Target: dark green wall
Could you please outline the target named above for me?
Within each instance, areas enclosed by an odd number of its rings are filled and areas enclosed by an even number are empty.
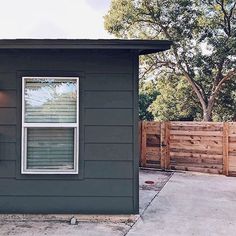
[[[0,213],[138,213],[138,176],[137,113],[138,55],[133,51],[106,51],[102,50],[94,51],[54,51],[46,50],[22,51],[0,51]],[[80,76],[80,82],[80,166],[78,175],[21,175],[20,170],[21,148],[21,76]]]

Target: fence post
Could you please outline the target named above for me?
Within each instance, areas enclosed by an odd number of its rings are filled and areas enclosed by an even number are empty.
[[[165,138],[166,134],[166,122],[161,122],[161,127],[160,138],[161,150],[160,154],[161,152],[160,163],[161,169],[163,169],[164,171],[165,167],[166,151],[166,142]]]
[[[227,177],[229,173],[229,146],[228,142],[229,138],[229,124],[226,122],[224,122],[223,125],[223,172]]]
[[[141,132],[141,166],[144,167],[146,166],[146,122],[144,121],[142,121]]]
[[[139,149],[139,166],[141,166],[141,160],[142,154],[141,156],[142,148],[142,121],[139,121],[138,126],[138,135]]]
[[[169,148],[170,144],[170,122],[166,122],[165,135],[166,151],[165,165],[165,169],[170,169],[170,146]]]

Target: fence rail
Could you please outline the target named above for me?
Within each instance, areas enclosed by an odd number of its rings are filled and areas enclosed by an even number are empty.
[[[236,176],[236,122],[226,123],[228,122],[151,122],[143,121],[139,123],[140,131],[140,165],[143,167],[150,167],[160,169],[186,170],[202,172],[206,173],[223,174],[232,176]]]

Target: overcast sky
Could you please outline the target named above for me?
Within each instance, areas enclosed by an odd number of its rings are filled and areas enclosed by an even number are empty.
[[[103,17],[106,13],[108,11],[111,0],[0,0],[0,39],[23,38],[85,38],[89,39],[104,38],[114,38],[110,35],[104,30],[103,21]]]

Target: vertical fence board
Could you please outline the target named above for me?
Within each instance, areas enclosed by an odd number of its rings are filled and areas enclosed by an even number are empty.
[[[141,134],[141,166],[144,167],[146,166],[146,122],[142,122],[141,131],[142,129]]]
[[[138,129],[138,134],[139,148],[139,164],[141,167],[142,152],[142,126],[143,122],[141,121],[139,121],[138,126],[139,131]]]
[[[229,135],[228,129],[229,127],[228,123],[224,122],[223,127],[223,173],[228,176],[229,172],[229,160],[228,155],[229,151],[229,147],[228,143]]]
[[[160,136],[161,142],[161,169],[163,169],[164,171],[165,167],[166,151],[166,124],[165,122],[161,122],[161,138]]]
[[[170,167],[170,129],[171,127],[170,122],[166,122],[165,131],[165,137],[166,149],[165,164],[165,169],[169,169]]]

